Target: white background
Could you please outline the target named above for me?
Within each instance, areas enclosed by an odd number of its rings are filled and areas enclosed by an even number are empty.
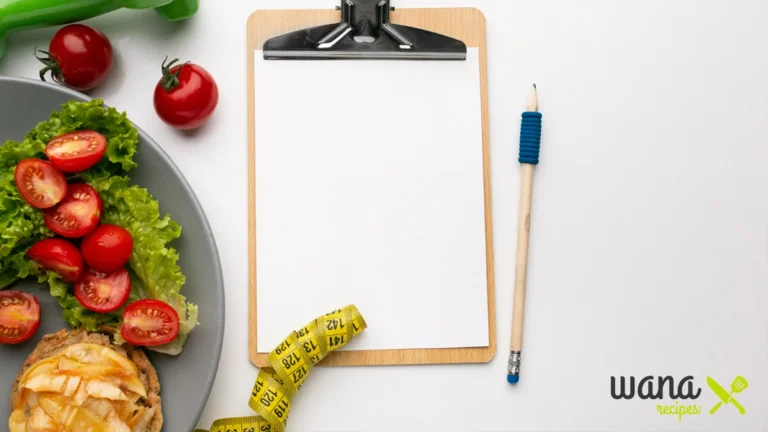
[[[396,7],[459,5],[480,7],[487,17],[497,301],[498,354],[489,364],[461,366],[317,369],[296,398],[288,431],[456,431],[460,430],[537,431],[654,430],[768,431],[768,230],[768,3],[762,0],[701,1],[685,0],[612,1],[398,0]],[[152,12],[123,11],[91,21],[113,41],[119,62],[109,82],[92,94],[123,110],[164,147],[188,178],[206,210],[219,246],[226,282],[227,326],[220,371],[199,426],[206,427],[218,417],[252,414],[246,403],[256,371],[247,360],[246,142],[245,20],[257,8],[330,8],[332,0],[204,1],[198,16],[183,24],[165,23]],[[536,174],[523,370],[520,385],[511,388],[505,381],[514,270],[519,167],[516,160],[519,119],[531,81],[539,84],[544,123],[542,163]],[[219,82],[222,98],[213,121],[193,134],[170,131],[153,113],[152,92],[166,54],[203,64]],[[610,375],[651,375],[695,376],[705,413],[682,421],[655,413],[655,400],[614,401],[609,394]],[[35,77],[39,66],[31,54],[35,45],[45,46],[54,29],[43,29],[14,36],[0,66],[1,74]],[[751,384],[738,398],[748,413],[742,417],[729,405],[712,417],[706,413],[716,400],[703,381],[708,374],[727,387],[734,375],[743,375]]]

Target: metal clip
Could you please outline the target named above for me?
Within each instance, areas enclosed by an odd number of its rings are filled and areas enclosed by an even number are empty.
[[[394,10],[389,0],[341,0],[341,5],[336,9],[341,11],[341,22],[337,24],[329,24],[292,32],[267,40],[263,46],[264,58],[268,60],[283,59],[398,59],[421,60],[466,60],[467,46],[459,40],[432,32],[412,27],[398,25],[390,23],[390,12]]]

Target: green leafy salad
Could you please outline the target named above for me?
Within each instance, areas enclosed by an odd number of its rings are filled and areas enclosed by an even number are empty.
[[[189,334],[198,323],[198,307],[187,302],[181,291],[186,279],[178,264],[179,254],[169,243],[181,236],[181,227],[168,215],[161,215],[158,203],[146,189],[130,183],[130,171],[137,166],[133,159],[137,151],[138,133],[125,114],[104,106],[102,100],[97,99],[89,102],[67,102],[47,120],[40,123],[21,141],[6,141],[0,148],[0,290],[8,288],[17,280],[33,277],[49,286],[51,295],[57,299],[63,309],[63,317],[72,327],[111,333],[118,344],[125,341],[121,335],[124,311],[130,304],[143,299],[159,300],[170,305],[179,316],[178,335],[169,343],[147,347],[153,350],[173,355],[180,353]],[[83,171],[66,173],[66,181],[71,184],[85,183],[97,191],[102,203],[101,223],[116,225],[131,234],[133,244],[126,268],[130,278],[130,295],[119,309],[102,314],[84,307],[75,295],[74,283],[66,282],[60,272],[45,269],[29,257],[27,252],[35,243],[55,236],[44,220],[44,211],[34,207],[21,195],[15,176],[16,166],[22,161],[30,158],[44,160],[46,156],[46,145],[61,135],[85,130],[96,131],[106,139],[106,149],[98,162]]]

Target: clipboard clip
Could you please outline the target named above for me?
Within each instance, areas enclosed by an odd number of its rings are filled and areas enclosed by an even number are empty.
[[[417,28],[390,23],[390,12],[394,10],[390,5],[390,0],[341,0],[341,6],[336,9],[341,11],[341,22],[337,24],[328,24],[296,31],[269,39],[264,43],[263,50],[265,60],[356,59],[421,60],[465,60],[467,55],[466,45],[462,41],[446,36]]]

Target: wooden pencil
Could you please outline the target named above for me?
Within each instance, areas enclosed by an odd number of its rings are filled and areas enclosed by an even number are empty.
[[[527,113],[538,113],[538,101],[536,85],[534,83],[523,119],[523,126],[521,132],[521,184],[519,208],[518,235],[516,258],[516,274],[515,278],[511,345],[508,366],[508,382],[515,385],[519,380],[523,334],[524,310],[526,286],[530,227],[534,173],[535,167],[538,162],[538,142],[540,135],[540,117],[526,116]],[[538,121],[539,137],[535,137],[535,157],[531,160],[524,158],[524,151],[523,145],[525,131],[531,124],[525,125],[531,121],[535,130]],[[528,121],[526,117],[534,117]]]

